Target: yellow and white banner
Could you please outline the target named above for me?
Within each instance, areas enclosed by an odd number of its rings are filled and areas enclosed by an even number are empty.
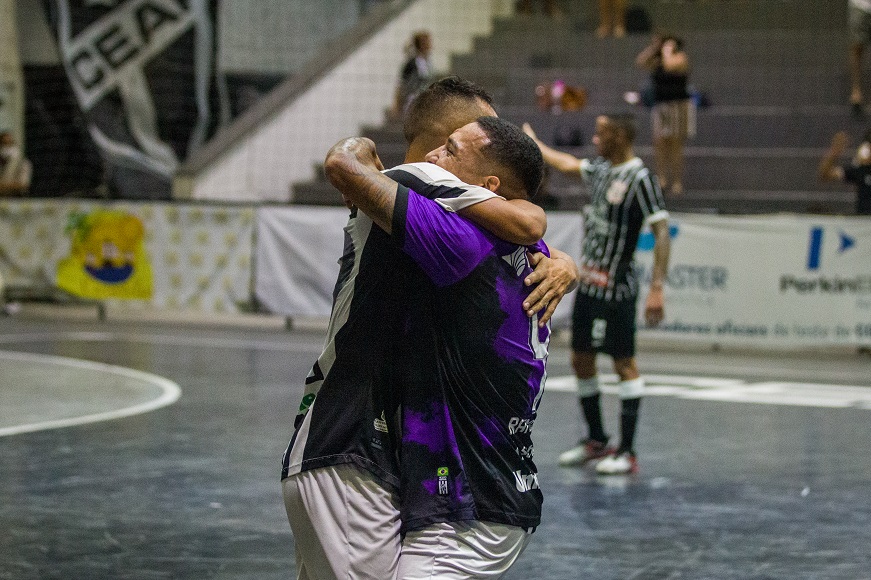
[[[249,207],[159,203],[107,203],[47,201],[0,201],[0,268],[7,285],[34,289],[60,288],[80,298],[118,300],[118,304],[215,312],[235,312],[251,298],[253,237],[255,210]]]

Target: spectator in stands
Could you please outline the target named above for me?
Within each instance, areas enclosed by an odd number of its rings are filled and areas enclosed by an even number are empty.
[[[848,147],[848,135],[842,131],[835,134],[832,140],[829,150],[822,159],[819,168],[820,179],[828,181],[842,181],[854,184],[857,192],[856,213],[860,215],[871,215],[871,129],[865,135],[863,141],[857,149],[851,162],[841,165],[839,163],[841,157]]]
[[[596,31],[597,37],[602,38],[606,37],[610,34],[617,38],[625,37],[626,31],[626,0],[598,0],[600,23]]]
[[[9,131],[0,131],[0,195],[23,195],[29,190],[32,172],[32,165],[23,155],[15,140],[13,134]]]
[[[543,0],[541,2],[544,13],[553,18],[559,19],[563,17],[563,12],[556,0]],[[517,13],[520,14],[531,15],[534,11],[533,4],[533,0],[518,0],[516,7]]]
[[[684,151],[686,140],[695,135],[695,111],[691,101],[688,86],[689,60],[681,39],[670,35],[654,35],[652,41],[636,58],[636,65],[650,72],[650,87],[653,103],[651,115],[652,119],[656,171],[662,190],[667,192],[670,183],[670,194],[677,195],[683,194]]]
[[[430,57],[432,46],[432,39],[429,31],[418,31],[413,35],[407,48],[410,53],[409,58],[403,66],[399,85],[396,91],[393,113],[394,118],[401,118],[414,97],[430,84],[433,73]]]
[[[862,70],[862,57],[865,45],[871,41],[871,0],[848,0],[849,18],[850,50],[850,60],[851,86],[850,103],[856,116],[863,115],[863,104],[864,99],[861,80]]]

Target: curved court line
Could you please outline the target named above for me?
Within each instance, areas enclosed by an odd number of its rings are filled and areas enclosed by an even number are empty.
[[[6,351],[0,351],[0,359],[63,366],[116,375],[134,379],[157,386],[163,391],[157,398],[147,402],[119,409],[76,417],[25,424],[12,427],[0,428],[0,437],[44,430],[75,426],[127,417],[152,411],[175,403],[181,395],[181,389],[177,383],[160,376],[128,368],[64,357]]]

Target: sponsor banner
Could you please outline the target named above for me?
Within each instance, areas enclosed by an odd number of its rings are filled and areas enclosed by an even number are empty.
[[[169,199],[171,190],[171,179],[181,160],[205,142],[213,127],[216,116],[214,81],[214,0],[49,0],[46,4],[67,77],[88,124],[88,130],[108,166],[110,183],[120,197],[128,199]]]
[[[674,215],[671,220],[672,251],[666,290],[666,321],[654,333],[676,337],[697,338],[714,342],[797,343],[808,345],[871,344],[871,222],[860,218],[796,216],[724,217],[696,215]],[[641,316],[652,263],[653,235],[645,231],[640,240],[636,257],[641,271],[642,293],[639,311]]]
[[[255,212],[254,208],[188,205],[184,204],[4,201],[0,203],[0,269],[8,286],[45,290],[56,287],[83,298],[117,301],[117,306],[180,309],[210,312],[235,312],[250,303],[252,276],[253,233]]]

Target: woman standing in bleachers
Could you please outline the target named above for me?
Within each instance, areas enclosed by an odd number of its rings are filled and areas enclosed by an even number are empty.
[[[676,195],[683,194],[684,151],[686,140],[695,135],[695,112],[691,102],[688,87],[689,60],[680,38],[668,35],[654,35],[653,40],[636,58],[636,65],[650,72],[650,84],[653,98],[652,117],[656,172],[662,189]]]

